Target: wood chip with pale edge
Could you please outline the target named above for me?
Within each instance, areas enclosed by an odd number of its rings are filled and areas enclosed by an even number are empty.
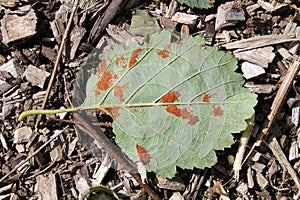
[[[174,192],[170,198],[169,200],[184,200],[184,197],[179,193],[181,192]]]
[[[37,188],[39,199],[52,200],[58,200],[57,192],[57,188],[55,174],[51,173],[46,176],[44,175],[38,175],[36,178],[37,184]]]
[[[162,188],[171,190],[176,191],[183,191],[185,189],[185,185],[181,182],[173,180],[169,180],[159,176],[157,176],[158,184],[159,187]]]
[[[248,62],[244,62],[243,64],[242,62],[242,67],[241,67],[243,74],[243,75],[246,79],[250,79],[256,77],[265,73],[265,72],[264,68],[263,68],[259,66]]]
[[[197,21],[199,17],[198,15],[193,15],[180,12],[178,12],[170,19],[179,23],[190,25],[192,25],[196,24]]]
[[[295,38],[295,34],[288,34],[286,35],[270,35],[256,36],[251,38],[245,39],[240,40],[222,45],[224,47],[227,49],[238,49],[234,51],[237,52],[253,49],[266,46],[278,44],[288,42],[292,42],[299,41],[299,39]]]
[[[44,87],[44,83],[46,79],[50,74],[50,73],[40,69],[32,65],[29,65],[27,69],[26,69],[24,74],[25,74],[26,79],[34,86],[38,86],[38,87],[42,88]]]
[[[36,34],[36,30],[37,18],[35,13],[33,9],[31,9],[26,15],[20,16],[16,14],[8,13],[6,13],[1,21],[1,30],[3,38],[3,42],[7,45],[14,44],[18,44],[23,43]]]
[[[19,77],[21,73],[20,74],[21,70],[20,66],[17,61],[18,60],[12,59],[0,66],[0,71],[8,72],[11,75],[15,78],[18,78]]]
[[[16,129],[14,132],[14,136],[13,143],[16,144],[26,142],[30,139],[33,134],[33,132],[31,128],[29,127],[23,127]]]
[[[264,68],[267,68],[269,63],[273,63],[272,62],[275,57],[275,53],[273,52],[274,48],[271,46],[266,46],[268,47],[259,48],[246,51],[239,52],[235,52],[234,55],[234,56],[240,60],[248,61],[249,62],[257,65]]]

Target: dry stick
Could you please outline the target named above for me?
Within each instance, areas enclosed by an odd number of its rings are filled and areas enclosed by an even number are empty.
[[[100,128],[99,131],[96,131],[94,126],[90,125],[80,114],[76,113],[72,114],[76,120],[82,123],[78,124],[80,129],[90,136],[92,138],[102,146],[108,153],[112,158],[116,160],[116,162],[120,164],[124,169],[128,171],[131,175],[144,189],[154,200],[159,200],[160,198],[159,197],[148,185],[144,184],[140,176],[137,172],[138,171],[136,166],[135,163],[125,156],[120,148],[112,143],[106,136]]]
[[[57,69],[58,69],[59,64],[63,49],[71,26],[73,19],[78,7],[79,1],[76,1],[74,5],[73,6],[70,18],[69,19],[68,23],[63,36],[58,53],[51,76],[47,89],[43,102],[41,110],[42,110],[45,108],[50,91],[53,84]]]
[[[121,4],[124,3],[124,0],[113,0],[109,5],[103,14],[104,15],[99,16],[91,30],[90,37],[89,35],[89,40],[94,46],[97,43],[101,35],[101,34],[107,26],[112,20],[115,16],[120,8]]]
[[[260,146],[262,142],[268,135],[270,131],[273,126],[276,119],[276,116],[281,108],[284,101],[291,86],[293,81],[297,75],[299,71],[299,65],[300,67],[299,59],[299,57],[296,62],[295,60],[291,66],[290,66],[278,91],[275,97],[271,107],[271,111],[267,118],[262,126],[261,133],[259,136],[259,140],[254,143],[250,151],[246,157],[244,161],[245,162],[252,152],[253,152],[254,148]],[[276,138],[274,137],[270,140],[269,145],[269,147],[273,153],[274,155],[281,165],[283,169],[287,169],[291,176],[295,182],[298,188],[300,188],[300,180],[297,174],[288,161],[283,152]]]
[[[0,183],[2,182],[18,169],[20,167],[28,161],[38,153],[44,148],[51,142],[58,137],[61,133],[69,127],[67,125],[64,129],[56,133],[50,137],[50,139],[41,146],[35,151],[34,150],[33,154],[24,160],[22,161],[14,167],[14,169],[10,171],[10,172],[0,179]]]

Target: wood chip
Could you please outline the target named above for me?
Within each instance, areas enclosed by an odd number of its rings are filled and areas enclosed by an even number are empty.
[[[36,67],[32,65],[29,65],[27,69],[26,69],[24,74],[26,78],[33,86],[37,86],[43,89],[46,78],[51,74],[47,72]]]
[[[275,48],[276,46],[276,51],[286,60],[292,61],[291,60],[293,59],[293,55],[284,47],[281,45],[276,45]]]
[[[256,84],[253,82],[248,82],[243,85],[251,91],[256,93],[265,94],[269,94],[277,89],[278,88],[274,85],[270,84]]]
[[[268,47],[259,48],[246,51],[239,52],[235,52],[234,55],[234,56],[240,60],[242,60],[250,62],[264,68],[267,68],[269,63],[272,63],[274,58],[275,58],[275,53],[273,52],[274,48],[271,46],[266,46]]]
[[[259,66],[248,62],[244,62],[243,64],[242,62],[242,67],[241,67],[243,74],[243,75],[246,79],[250,79],[256,77],[265,73],[265,72],[264,68],[263,68]]]
[[[256,173],[256,178],[257,182],[260,187],[260,188],[265,189],[269,184],[268,180],[261,174],[263,173],[257,172]]]
[[[6,63],[0,66],[0,71],[8,72],[11,75],[15,78],[18,78],[21,74],[21,70],[20,66],[17,61],[18,60],[12,59],[10,60]]]
[[[157,176],[158,184],[159,187],[162,188],[171,190],[176,191],[183,191],[185,188],[185,186],[183,182],[180,182],[180,180],[171,180],[163,178],[159,176]]]
[[[236,52],[248,50],[266,46],[278,44],[288,42],[295,42],[300,40],[296,38],[295,39],[295,34],[290,34],[286,35],[268,35],[258,36],[233,42],[223,45],[221,45],[227,49],[237,49],[239,50],[234,52]]]
[[[21,1],[17,0],[0,0],[0,6],[12,8],[16,6],[17,4],[18,3]]]
[[[45,199],[58,200],[57,192],[57,188],[55,174],[50,173],[48,176],[40,175],[39,174],[36,178],[37,184],[37,188],[39,199]]]
[[[245,19],[245,14],[242,8],[237,7],[237,2],[239,1],[230,1],[232,2],[227,2],[218,7],[216,18],[215,29],[217,31],[221,29],[226,27],[235,25],[240,21],[244,21]]]
[[[3,82],[0,78],[0,95],[4,93],[10,89],[11,87],[12,89],[12,85],[4,81]]]
[[[174,192],[170,198],[169,200],[184,200],[184,197],[179,193],[181,192]]]
[[[86,32],[86,29],[82,27],[80,27],[76,25],[72,30],[70,34],[71,35],[70,39],[72,43],[71,46],[70,54],[70,58],[72,61],[75,57],[76,52],[78,48],[82,38],[83,38]]]
[[[250,166],[247,170],[247,180],[248,186],[250,189],[254,187],[255,185],[254,178],[253,180],[254,174]]]
[[[13,142],[14,144],[26,142],[29,140],[33,133],[31,128],[29,127],[22,127],[20,128],[15,130],[14,133],[14,138]]]
[[[100,167],[96,169],[93,175],[93,179],[91,180],[93,185],[93,187],[95,187],[101,184],[103,180],[106,175],[112,164],[111,160],[108,155],[109,154],[106,154],[104,159],[103,159],[101,164]]]
[[[193,15],[180,12],[178,12],[170,19],[179,23],[190,25],[195,25],[199,17],[198,15]]]
[[[27,40],[36,34],[36,30],[37,18],[35,13],[33,9],[31,9],[26,15],[20,16],[16,14],[8,13],[6,13],[1,21],[1,30],[3,38],[3,43],[7,44],[5,45],[20,44],[26,42]]]
[[[75,181],[76,188],[79,192],[79,199],[83,198],[84,197],[85,197],[88,192],[90,188],[90,185],[89,187],[88,183],[84,177],[77,175],[74,177]]]
[[[299,156],[298,151],[299,151],[298,147],[298,143],[297,141],[293,141],[291,144],[289,151],[289,161],[294,161],[292,160],[298,159]]]

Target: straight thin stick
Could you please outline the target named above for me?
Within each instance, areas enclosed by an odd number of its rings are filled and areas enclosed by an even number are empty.
[[[42,107],[41,109],[43,110],[45,108],[49,94],[55,78],[56,72],[57,71],[64,46],[69,32],[73,19],[78,7],[79,2],[76,0],[75,4],[73,6],[72,10],[71,15],[64,33],[60,46],[58,53],[51,76],[47,89],[43,102]]]

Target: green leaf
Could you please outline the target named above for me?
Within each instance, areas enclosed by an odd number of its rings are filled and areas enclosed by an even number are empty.
[[[131,28],[131,33],[133,33],[135,35],[141,35],[146,37],[146,36],[155,33],[153,32],[157,32],[161,29],[156,19],[150,16],[147,11],[138,9],[132,12],[133,17],[132,15],[130,30]]]
[[[192,8],[207,9],[212,7],[215,1],[216,0],[177,0],[178,2],[182,4],[186,4],[188,6]]]
[[[251,117],[254,112],[253,108],[256,104],[256,96],[242,86],[244,82],[241,75],[235,72],[238,63],[234,57],[213,47],[203,48],[204,40],[199,37],[190,37],[177,42],[171,43],[171,34],[164,30],[151,35],[148,43],[140,45],[136,42],[131,43],[126,49],[121,45],[116,45],[110,50],[103,54],[102,59],[97,70],[97,74],[91,76],[88,81],[86,90],[87,96],[82,106],[101,108],[110,113],[114,120],[113,125],[113,130],[116,135],[116,141],[125,153],[135,162],[142,161],[147,169],[165,177],[173,177],[176,172],[176,166],[189,169],[196,167],[201,169],[212,166],[217,160],[214,150],[222,150],[233,143],[233,137],[230,133],[236,133],[245,129],[247,125],[245,120]]]

